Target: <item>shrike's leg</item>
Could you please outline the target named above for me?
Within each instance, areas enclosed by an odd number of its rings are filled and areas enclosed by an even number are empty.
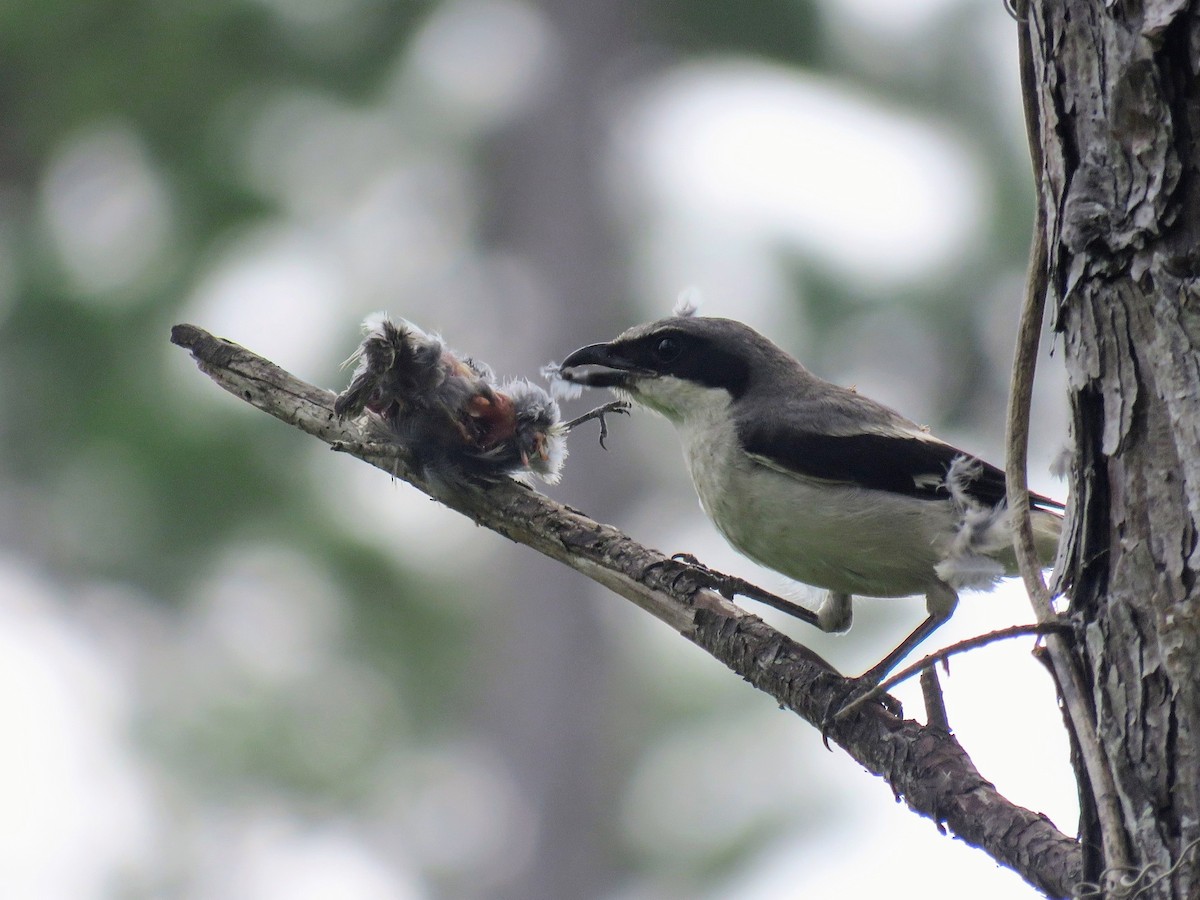
[[[926,593],[928,617],[907,637],[878,663],[861,676],[860,681],[874,685],[882,681],[899,662],[950,618],[958,602],[958,595],[952,588],[942,582],[938,583]]]
[[[853,616],[852,597],[849,593],[827,592],[817,611],[817,626],[826,633],[844,633],[850,629]]]

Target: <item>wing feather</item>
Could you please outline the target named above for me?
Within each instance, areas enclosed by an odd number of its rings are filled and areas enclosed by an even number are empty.
[[[853,485],[922,499],[945,500],[949,495],[945,482],[952,463],[960,457],[972,462],[971,477],[962,485],[969,495],[983,504],[994,506],[1004,501],[1006,494],[1006,479],[1002,470],[923,432],[896,427],[833,435],[808,432],[777,422],[747,423],[744,419],[738,426],[739,436],[746,451],[764,465],[795,476]],[[1062,504],[1038,494],[1031,494],[1032,505],[1061,510]]]

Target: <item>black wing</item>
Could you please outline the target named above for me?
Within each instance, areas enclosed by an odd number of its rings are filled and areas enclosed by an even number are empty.
[[[771,424],[751,425],[739,424],[739,436],[746,451],[777,469],[805,477],[861,486],[922,499],[943,500],[949,496],[944,481],[953,461],[963,457],[972,465],[959,470],[970,475],[963,487],[971,497],[988,506],[995,506],[1006,498],[1006,479],[1002,470],[937,439],[908,434],[900,430],[836,435],[817,434]],[[1060,509],[1062,504],[1041,495],[1030,494],[1032,505]]]

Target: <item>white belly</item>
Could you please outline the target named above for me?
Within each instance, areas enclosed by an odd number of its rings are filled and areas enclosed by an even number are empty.
[[[924,592],[938,581],[933,567],[944,557],[955,526],[951,503],[896,496],[882,498],[878,492],[791,476],[756,463],[740,452],[732,424],[722,422],[723,416],[679,425],[686,461],[702,507],[728,542],[750,558],[795,580],[836,592],[874,596],[905,596]]]

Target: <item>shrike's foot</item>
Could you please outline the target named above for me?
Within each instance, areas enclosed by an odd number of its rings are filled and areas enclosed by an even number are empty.
[[[903,706],[896,698],[884,692],[880,692],[876,683],[872,682],[865,683],[860,679],[848,679],[849,691],[841,697],[833,699],[827,708],[821,722],[821,736],[826,749],[830,749],[829,738],[834,725],[873,702],[877,702],[889,713],[897,718],[903,718]]]
[[[903,718],[903,706],[897,699],[879,688],[880,678],[872,678],[868,675],[852,680],[855,686],[853,691],[846,696],[840,708],[833,710],[833,720],[842,720],[861,708],[872,702],[878,702],[890,713],[898,718]]]
[[[703,564],[693,555],[686,553],[678,553],[673,555],[671,559],[686,563],[700,582],[705,586],[720,593],[724,597],[731,600],[736,594],[749,598],[786,613],[819,628],[817,614],[807,608],[767,591],[743,579],[713,570]]]

